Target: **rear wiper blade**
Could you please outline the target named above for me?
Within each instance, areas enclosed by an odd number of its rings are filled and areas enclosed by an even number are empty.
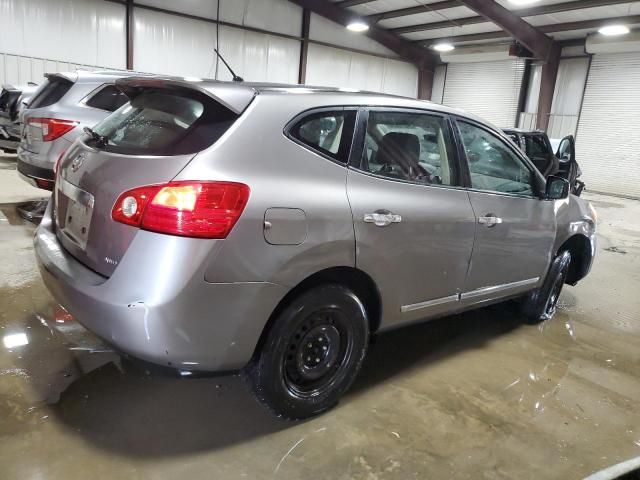
[[[104,146],[107,144],[108,140],[105,136],[100,135],[94,131],[94,130],[89,127],[84,127],[83,131],[87,134],[91,136],[96,142],[97,147],[98,146]]]

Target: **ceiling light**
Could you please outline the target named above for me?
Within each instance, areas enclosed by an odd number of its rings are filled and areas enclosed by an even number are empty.
[[[624,25],[609,25],[603,27],[599,29],[599,33],[606,36],[612,36],[628,34],[630,31],[628,27]]]
[[[509,0],[511,4],[518,6],[523,6],[528,5],[539,2],[541,0]]]
[[[452,44],[446,43],[442,43],[431,46],[433,49],[439,52],[449,52],[455,49],[455,48]]]
[[[356,32],[363,32],[368,30],[369,26],[365,23],[361,21],[352,21],[352,22],[348,24],[346,28],[351,31]]]

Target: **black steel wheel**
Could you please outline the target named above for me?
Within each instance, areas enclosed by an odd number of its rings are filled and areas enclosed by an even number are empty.
[[[351,290],[339,285],[326,285],[309,290],[291,302],[275,320],[257,357],[248,367],[248,377],[257,398],[277,415],[289,419],[301,419],[317,414],[334,406],[350,386],[361,366],[368,342],[368,320],[365,307],[360,300]]]
[[[555,257],[550,267],[544,282],[540,288],[530,293],[523,299],[522,310],[528,322],[533,324],[542,322],[551,319],[554,315],[556,311],[558,301],[568,273],[571,261],[571,254],[567,251],[563,251]]]

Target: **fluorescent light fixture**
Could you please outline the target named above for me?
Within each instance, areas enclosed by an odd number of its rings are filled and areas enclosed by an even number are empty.
[[[15,334],[6,335],[3,337],[3,341],[5,348],[10,349],[17,347],[23,346],[28,344],[29,342],[27,335],[24,333],[19,333]]]
[[[541,0],[509,0],[511,4],[518,6],[523,6],[528,5],[539,2]]]
[[[452,44],[446,43],[440,43],[432,46],[433,50],[435,50],[439,52],[449,52],[455,49],[455,48]]]
[[[625,25],[608,25],[599,29],[599,33],[606,36],[612,36],[628,34],[631,30]]]
[[[368,30],[369,29],[369,25],[368,25],[362,21],[356,20],[348,24],[346,28],[351,31],[356,32],[364,32]]]

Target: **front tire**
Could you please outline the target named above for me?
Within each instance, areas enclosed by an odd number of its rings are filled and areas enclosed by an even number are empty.
[[[571,261],[571,254],[567,251],[563,251],[555,257],[552,263],[542,286],[538,289],[528,294],[524,299],[522,305],[522,311],[528,323],[535,324],[551,319],[556,311],[559,297],[567,277]]]
[[[369,332],[368,327],[369,323],[365,307],[358,297],[349,289],[340,285],[332,284],[313,288],[293,300],[278,316],[269,332],[258,356],[248,367],[248,378],[256,397],[276,415],[288,419],[303,419],[320,413],[334,406],[351,385],[361,367],[367,348]]]

